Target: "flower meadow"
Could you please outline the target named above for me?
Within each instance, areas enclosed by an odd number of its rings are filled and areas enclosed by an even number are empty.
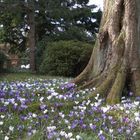
[[[121,103],[112,106],[104,104],[104,99],[100,99],[98,95],[90,99],[84,98],[89,94],[93,94],[96,90],[95,88],[76,91],[76,85],[69,82],[69,79],[61,78],[46,78],[48,79],[40,78],[29,78],[22,80],[4,80],[0,81],[0,140],[66,140],[140,140],[140,98],[136,98],[135,100],[131,100],[130,98],[126,99],[123,96]]]

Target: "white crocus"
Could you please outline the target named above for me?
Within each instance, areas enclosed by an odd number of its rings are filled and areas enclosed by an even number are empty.
[[[22,69],[26,67],[25,65],[21,65],[21,67]]]
[[[75,101],[75,104],[79,104],[79,101]]]
[[[67,134],[70,139],[73,135],[71,132]]]
[[[69,121],[65,119],[66,120],[64,120],[67,125],[69,123]]]
[[[129,114],[131,112],[128,110],[126,110],[126,114]]]
[[[139,101],[134,101],[134,103],[137,107],[139,105]]]
[[[5,123],[1,121],[0,120],[0,125],[3,125]]]
[[[49,100],[53,97],[51,95],[46,98]]]
[[[77,98],[81,96],[79,95],[78,93],[76,96]]]
[[[55,130],[56,128],[56,126],[50,126],[46,128],[48,129],[47,130],[50,132]]]
[[[60,134],[61,136],[65,136],[66,132],[65,131],[61,131]]]
[[[14,127],[13,126],[9,126],[9,130],[12,131],[14,130]]]
[[[76,140],[81,140],[83,138],[79,135],[77,135],[76,138]]]
[[[124,110],[124,107],[120,106],[120,110]]]
[[[38,131],[34,129],[35,130],[32,130],[33,135],[34,134]]]
[[[42,112],[45,114],[49,111],[47,109]]]
[[[9,140],[9,138],[10,137],[6,136],[5,135],[4,140]]]
[[[28,64],[24,67],[27,69],[31,68],[30,67],[30,64]]]
[[[57,92],[53,92],[52,95],[53,96],[57,96],[59,94]]]
[[[44,97],[42,97],[38,100],[40,100],[41,103],[44,99]]]
[[[63,118],[66,116],[61,112],[60,111],[59,116],[61,116]]]
[[[4,102],[5,107],[6,106],[9,105],[9,102]]]
[[[91,101],[89,99],[86,104],[87,105],[89,105]]]
[[[135,117],[135,121],[138,122],[140,122],[140,118],[139,117]]]
[[[101,107],[101,108],[104,113],[108,111],[110,108],[111,107],[107,106],[105,107]]]
[[[38,115],[34,113],[32,114],[33,118],[36,118],[37,116]]]
[[[113,129],[109,129],[109,131],[112,135],[113,132]]]
[[[139,115],[139,112],[136,112],[134,113],[135,117],[139,117],[140,113]]]
[[[4,118],[6,117],[3,115],[0,116],[2,120]]]

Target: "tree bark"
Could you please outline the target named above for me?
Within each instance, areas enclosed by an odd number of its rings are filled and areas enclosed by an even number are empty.
[[[30,28],[28,38],[28,43],[30,51],[29,57],[30,59],[29,58],[30,64],[30,69],[33,73],[35,70],[35,23],[34,10],[34,6],[32,2],[30,8],[32,9],[28,9],[27,16],[28,14],[28,23]]]
[[[106,98],[107,103],[113,104],[120,102],[123,90],[126,88],[130,91],[134,93],[134,96],[140,96],[140,38],[140,14],[139,16],[140,8],[140,0],[104,0],[104,10],[102,18],[99,32],[91,58],[88,64],[82,73],[74,79],[75,83],[80,85],[80,88],[92,87],[96,87],[95,92],[89,97],[94,97],[98,92],[101,96]]]

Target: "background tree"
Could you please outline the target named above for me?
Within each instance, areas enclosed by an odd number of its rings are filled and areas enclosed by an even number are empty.
[[[97,7],[95,5],[89,6],[88,5],[89,0],[80,0],[82,1],[74,0],[70,1],[64,0],[53,0],[55,1],[48,0],[46,1],[42,0],[38,2],[38,11],[36,17],[37,24],[36,28],[36,32],[38,35],[40,41],[44,35],[46,36],[48,40],[56,41],[61,40],[82,40],[89,41],[93,40],[94,36],[94,35],[98,30],[99,25],[102,12],[99,10],[96,12],[92,11]],[[83,34],[83,37],[81,37],[81,34]],[[89,32],[89,34],[86,33]]]
[[[95,33],[98,32],[98,29],[102,12],[99,9],[97,12],[93,12],[96,6],[95,5],[89,6],[87,5],[89,0],[76,1],[56,0],[53,1],[49,0],[41,0],[39,1],[35,1],[34,4],[34,8],[36,25],[36,40],[40,40],[45,36],[47,36],[48,40],[56,40],[54,41],[63,40],[72,40],[74,39],[83,40],[83,39],[87,41],[92,40]],[[29,0],[26,2],[23,0],[13,0],[15,1],[4,0],[1,4],[5,10],[1,10],[1,17],[0,15],[1,20],[1,24],[6,25],[3,27],[8,27],[8,29],[4,29],[7,40],[8,42],[10,37],[11,43],[13,39],[14,40],[11,35],[9,38],[9,34],[16,36],[20,36],[15,32],[12,31],[18,30],[18,31],[21,35],[23,32],[27,32],[28,28],[27,17],[27,15],[29,11],[27,8],[28,5],[31,4]],[[7,5],[12,8],[8,9],[6,8],[7,6],[5,5]],[[9,25],[6,24],[7,20]],[[83,34],[83,37],[81,37],[81,34]],[[29,7],[33,7],[33,6],[29,6]],[[88,32],[89,34],[86,33]]]
[[[29,49],[30,53],[28,54],[30,54],[29,58],[31,59],[29,59],[30,63],[30,68],[33,73],[35,70],[35,48],[36,44],[35,33],[35,4],[33,0],[29,0],[27,4],[29,6],[26,8],[27,12],[27,21],[28,25],[30,28],[28,36],[28,43],[30,50]]]
[[[30,65],[33,72],[35,68],[35,48],[37,50],[39,45],[35,45],[36,43],[46,39],[46,42],[64,40],[76,40],[93,43],[95,38],[95,33],[97,33],[101,15],[101,11],[94,12],[93,10],[96,6],[95,5],[89,6],[88,5],[89,0],[70,0],[72,1],[64,0],[41,0],[37,1],[27,0],[28,1],[22,0],[2,0],[0,8],[1,6],[0,24],[3,25],[4,36],[3,41],[12,44],[12,50],[17,52],[25,51],[28,46],[30,49]],[[42,54],[44,49],[39,48],[42,52],[36,51]]]
[[[28,45],[30,49],[30,67],[31,71],[35,71],[35,22],[34,18],[35,14],[35,8],[34,1],[30,0],[26,1],[22,0],[20,1],[16,0],[12,1],[8,0],[5,0],[1,2],[2,11],[1,9],[2,16],[1,14],[1,25],[3,25],[3,28],[5,32],[5,37],[3,41],[6,42],[7,42],[13,45],[14,43],[14,48],[16,47],[20,47],[18,44],[25,43],[26,37],[24,34],[27,29],[30,28],[29,30],[28,41]],[[21,50],[22,49],[17,49],[17,50]],[[24,17],[28,16],[27,17],[27,18]],[[22,48],[23,48],[23,46],[21,47]],[[25,28],[26,30],[24,30]],[[13,12],[10,12],[11,11]]]
[[[95,39],[95,33],[98,32],[98,29],[101,17],[102,12],[99,10],[97,12],[93,10],[97,7],[94,5],[88,6],[88,4],[89,0],[83,0],[79,1],[71,0],[73,1],[61,0],[62,1],[58,0],[51,1],[53,0],[44,1],[48,3],[46,4],[45,5],[43,0],[37,4],[41,4],[37,7],[40,7],[38,13],[36,10],[36,21],[40,21],[36,23],[36,36],[38,39],[37,47],[36,52],[36,62],[37,67],[35,68],[39,68],[39,66],[43,60],[42,54],[45,52],[44,50],[49,42],[54,42],[62,40],[68,41],[73,40],[77,41],[76,40],[93,44]]]
[[[95,96],[99,93],[101,97],[105,97],[108,103],[116,103],[120,102],[123,90],[126,88],[128,91],[132,91],[134,94],[134,96],[140,96],[140,58],[139,60],[140,52],[140,36],[139,38],[140,32],[140,17],[138,13],[140,12],[140,2],[137,0],[119,0],[115,1],[109,0],[105,0],[104,5],[104,10],[99,33],[91,58],[87,66],[84,70],[79,76],[75,78],[74,82],[78,84],[82,84],[82,88],[96,86],[96,91],[88,98]]]
[[[18,8],[11,12],[9,11],[13,9],[14,8],[8,9],[7,11],[7,5],[9,4],[3,4],[3,8],[1,8],[0,13],[0,25],[2,26],[1,29],[1,42],[3,42],[11,44],[11,46],[12,46],[10,51],[15,52],[13,53],[18,53],[24,51],[25,51],[26,47],[25,46],[26,42],[26,38],[25,34],[27,31],[28,30],[23,19],[24,19],[24,14],[25,16],[24,12],[20,12],[22,11]]]

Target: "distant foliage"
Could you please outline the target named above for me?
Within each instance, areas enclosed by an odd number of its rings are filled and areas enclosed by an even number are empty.
[[[0,52],[0,72],[2,72],[4,68],[4,63],[6,62],[7,58],[5,54],[1,51]]]
[[[36,51],[35,55],[36,69],[37,73],[39,70],[39,68],[43,60],[43,57],[44,51],[47,46],[47,41],[45,37],[44,39],[43,39],[37,43]]]
[[[1,1],[0,2],[1,7],[0,14],[0,25],[4,25],[0,28],[0,41],[9,43],[13,46],[10,50],[14,53],[21,53],[26,51],[26,48],[28,48],[27,44],[29,37],[28,39],[29,27],[29,19],[28,17],[29,9],[32,8],[34,9],[35,21],[36,26],[35,27],[36,34],[35,37],[36,42],[42,41],[41,40],[45,37],[43,36],[47,37],[47,42],[52,41],[67,40],[71,40],[75,39],[80,41],[89,42],[94,42],[96,34],[98,31],[102,14],[102,11],[96,9],[96,5],[89,5],[89,0],[27,0],[29,1],[21,0],[3,0]],[[13,9],[14,6],[14,11]]]
[[[59,42],[50,43],[47,47],[44,54],[43,60],[40,67],[40,71],[41,73],[45,73],[50,75],[61,76],[70,76],[72,77],[77,75],[84,69],[88,62],[92,52],[92,48],[93,49],[91,44],[83,43],[85,42],[75,41],[57,41]]]

